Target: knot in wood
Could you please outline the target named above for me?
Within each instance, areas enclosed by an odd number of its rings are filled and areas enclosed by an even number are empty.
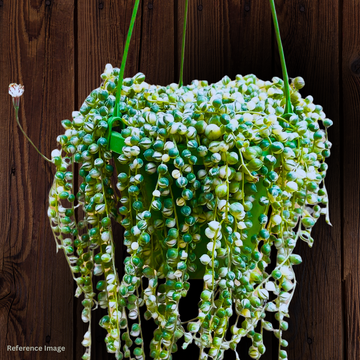
[[[353,61],[351,65],[351,69],[352,73],[354,73],[356,75],[360,75],[360,58],[357,58],[357,59]]]

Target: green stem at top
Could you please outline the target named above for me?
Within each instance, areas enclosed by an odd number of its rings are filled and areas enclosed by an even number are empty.
[[[183,84],[183,73],[184,63],[185,49],[186,31],[187,22],[188,4],[188,0],[186,0],[185,5],[185,12],[184,16],[183,33],[182,39],[181,58],[180,73],[179,78],[179,86],[180,88]]]
[[[115,107],[114,112],[114,116],[117,117],[119,112],[118,107],[119,109],[119,104],[122,86],[124,74],[126,63],[128,53],[132,34],[133,29],[136,17],[139,4],[140,0],[136,0],[135,3],[132,15],[128,32],[125,46],[123,55],[122,60],[120,71],[117,88],[116,99]]]
[[[285,114],[293,113],[292,112],[291,102],[290,97],[290,91],[289,80],[287,70],[284,53],[282,44],[281,39],[279,25],[278,23],[274,0],[270,0],[270,5],[273,19],[276,36],[278,47],[280,58],[282,70],[284,85],[284,90],[286,98]]]

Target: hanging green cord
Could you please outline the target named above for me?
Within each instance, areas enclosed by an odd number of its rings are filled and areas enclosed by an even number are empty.
[[[270,0],[270,5],[273,19],[280,57],[283,76],[284,84],[284,88],[286,99],[285,114],[292,113],[292,109],[291,105],[289,81],[283,49],[281,39],[275,6],[274,0]],[[119,104],[125,68],[128,53],[133,29],[139,5],[140,0],[136,0],[135,2],[127,37],[118,81],[116,99],[115,107],[114,112],[114,117],[117,117],[119,113]],[[185,4],[185,8],[182,43],[181,58],[180,74],[179,79],[179,86],[183,86],[183,73],[185,50],[186,28],[187,22],[188,4],[189,0],[186,0]]]
[[[291,105],[290,94],[289,80],[286,65],[285,59],[280,33],[275,6],[275,4],[274,0],[270,0],[270,5],[274,24],[276,36],[279,52],[282,70],[284,84],[284,88],[286,99],[285,114],[289,114],[292,113],[292,109]]]
[[[187,22],[188,4],[188,0],[186,0],[185,5],[185,12],[184,17],[183,32],[182,41],[181,58],[181,62],[179,80],[179,86],[180,88],[183,84],[183,71],[184,63],[185,49],[186,31]]]
[[[133,29],[137,13],[140,0],[136,0],[135,2],[133,11],[129,28],[123,55],[122,60],[120,71],[117,88],[116,99],[115,107],[114,112],[114,117],[117,117],[119,113],[119,104],[122,86],[125,68],[128,53],[132,34]]]

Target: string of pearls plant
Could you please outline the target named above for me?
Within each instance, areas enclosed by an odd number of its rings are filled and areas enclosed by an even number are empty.
[[[299,77],[292,80],[290,88],[293,114],[285,115],[284,81],[276,77],[265,82],[252,75],[238,76],[233,80],[226,76],[215,84],[194,80],[191,85],[183,86],[174,83],[166,87],[149,85],[141,72],[123,81],[118,115],[125,127],[120,131],[125,143],[120,154],[115,157],[120,171],[114,176],[113,152],[109,150],[109,119],[113,116],[119,71],[108,63],[102,76],[103,83],[88,96],[79,111],[72,112],[73,119],[61,121],[66,133],[56,138],[62,149],[52,151],[52,160],[57,170],[49,195],[48,214],[58,249],[64,250],[73,278],[77,284],[76,296],[84,295],[82,320],[90,325],[82,343],[86,350],[82,359],[91,359],[91,313],[98,307],[108,310],[99,325],[107,331],[105,340],[108,352],[115,354],[116,359],[146,359],[148,354],[155,359],[171,359],[181,338],[183,350],[193,342],[199,347],[199,359],[224,359],[225,350],[232,349],[238,358],[237,347],[244,336],[253,340],[248,355],[258,360],[264,352],[263,330],[271,331],[279,340],[279,359],[287,359],[287,342],[282,336],[288,327],[289,305],[295,291],[296,283],[293,266],[301,263],[301,257],[293,252],[299,238],[313,246],[311,229],[322,214],[329,223],[328,198],[324,182],[331,145],[326,130],[333,123],[325,115],[321,106],[314,104],[312,96],[302,98],[299,92],[305,81]],[[189,320],[179,312],[180,299],[188,294],[190,275],[198,270],[203,274],[203,285],[197,318]],[[112,236],[112,219],[122,225],[128,254],[124,262],[124,275],[120,278],[115,265],[115,245],[120,246],[120,241]],[[144,349],[140,310],[145,307],[144,319],[155,321],[156,326],[149,352]],[[82,180],[79,190],[75,191],[74,174],[75,164]],[[267,312],[274,312],[279,325],[275,327],[266,318]],[[205,251],[197,257],[196,251],[202,244]],[[270,254],[276,254],[276,264],[271,264]],[[117,177],[116,189],[111,182]]]
[[[139,2],[135,0],[134,7],[120,70],[108,64],[101,76],[103,83],[88,96],[79,111],[73,112],[73,119],[61,121],[66,133],[56,138],[62,149],[52,151],[51,160],[41,154],[22,129],[18,116],[19,100],[24,90],[21,85],[11,84],[8,90],[13,99],[17,123],[25,136],[43,158],[54,163],[57,170],[49,195],[48,213],[57,248],[63,250],[77,286],[75,296],[83,296],[82,321],[90,324],[82,342],[86,349],[82,359],[87,360],[91,358],[91,312],[99,307],[108,311],[99,324],[107,333],[105,339],[107,351],[115,354],[115,358],[146,359],[148,352],[144,348],[142,318],[153,320],[156,326],[150,346],[150,358],[171,360],[179,345],[185,350],[192,342],[199,347],[199,359],[224,359],[226,350],[234,351],[239,360],[238,346],[242,338],[247,337],[253,342],[248,351],[251,358],[259,360],[264,353],[263,330],[271,331],[279,340],[278,359],[287,359],[287,343],[282,334],[288,329],[289,305],[295,291],[296,283],[293,266],[301,263],[301,257],[293,252],[299,238],[313,246],[311,231],[320,215],[325,215],[329,224],[328,198],[324,180],[331,146],[326,130],[333,123],[325,115],[321,106],[314,104],[311,95],[303,99],[299,92],[305,81],[299,76],[289,84],[274,0],[270,2],[284,80],[275,77],[270,81],[262,81],[254,75],[238,76],[233,80],[226,76],[216,84],[195,80],[188,86],[182,85],[188,0],[185,1],[185,10],[179,85],[174,83],[165,87],[146,84],[144,74],[138,73],[132,78],[123,79],[126,60]],[[180,300],[188,294],[191,278],[203,278],[198,317],[188,320],[180,317]],[[119,247],[119,240],[113,238],[112,219],[122,225],[127,253],[122,278],[117,271],[115,257],[115,243]],[[79,190],[75,190],[74,173],[77,169],[82,181]],[[275,312],[276,327],[266,318],[267,312]],[[113,186],[115,165],[117,172],[117,184]],[[121,135],[112,129],[117,126],[122,128]],[[139,310],[144,307],[144,318]]]

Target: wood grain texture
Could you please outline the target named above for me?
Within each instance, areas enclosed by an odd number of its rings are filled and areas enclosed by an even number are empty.
[[[344,301],[345,345],[347,359],[351,360],[360,359],[360,285],[359,222],[359,210],[360,188],[358,179],[360,174],[359,140],[360,126],[359,122],[360,100],[360,35],[358,30],[360,18],[360,2],[344,0],[343,5],[342,22],[343,26],[342,41],[342,105],[342,118],[345,124],[342,134],[343,145],[342,158],[343,180],[342,184],[343,206],[343,279]]]
[[[186,38],[184,73],[184,85],[189,84],[193,79],[206,80],[210,83],[218,81],[226,75],[233,79],[238,74],[246,75],[252,73],[265,80],[272,79],[272,28],[270,7],[260,1],[241,1],[233,0],[227,1],[207,0],[199,1],[189,1]],[[185,5],[185,1],[179,1],[177,8],[177,80],[179,72]],[[267,360],[273,359],[273,337],[271,333],[264,333],[264,342],[267,350],[262,359]],[[242,341],[238,351],[242,360],[250,359],[248,352],[251,341],[245,337]],[[199,301],[199,292],[193,291],[184,302],[192,307]],[[227,360],[235,359],[233,351],[228,351],[225,356]],[[194,346],[191,350],[197,355],[198,349]],[[203,286],[192,281],[191,286]],[[270,316],[267,320],[273,320]]]
[[[141,47],[140,52],[139,70],[146,75],[146,82],[151,84],[166,85],[178,81],[175,77],[175,69],[174,65],[175,57],[175,45],[176,41],[175,37],[174,4],[178,2],[174,0],[165,1],[161,0],[152,0],[150,1],[142,1]]]
[[[332,155],[328,160],[329,170],[326,182],[330,200],[330,214],[333,227],[328,226],[322,217],[313,230],[314,246],[310,250],[306,243],[299,243],[295,251],[303,257],[303,263],[295,268],[298,284],[290,310],[289,330],[285,333],[284,338],[289,341],[288,353],[290,359],[296,360],[309,359],[344,359],[343,354],[342,314],[341,271],[341,223],[340,156],[339,79],[339,5],[337,1],[329,3],[318,0],[296,0],[291,2],[279,0],[276,5],[283,42],[289,77],[302,76],[305,80],[305,88],[301,90],[303,97],[311,94],[314,98],[314,103],[321,104],[327,116],[334,121],[334,126],[329,129],[329,137],[333,144]],[[279,57],[275,44],[276,75],[281,76]]]
[[[101,83],[100,76],[107,62],[119,68],[134,0],[94,0],[62,1],[38,0],[18,1],[0,0],[0,97],[3,101],[0,107],[0,150],[5,160],[0,168],[0,306],[0,359],[80,359],[84,351],[81,342],[86,328],[80,320],[81,301],[73,297],[74,285],[63,254],[57,254],[46,214],[48,192],[55,168],[44,162],[26,142],[16,125],[13,110],[7,89],[9,82],[25,83],[25,93],[21,100],[20,121],[32,139],[47,156],[56,145],[55,137],[63,131],[59,120],[71,117],[71,112],[79,108],[87,95]],[[311,94],[335,125],[328,132],[333,145],[326,182],[329,193],[332,228],[320,220],[313,231],[315,241],[313,249],[301,242],[296,249],[305,262],[295,268],[298,284],[290,310],[289,330],[283,336],[289,341],[288,358],[292,360],[356,360],[360,358],[360,325],[359,200],[360,196],[358,139],[360,131],[357,115],[360,109],[360,36],[358,30],[360,15],[360,1],[342,0],[276,0],[280,28],[290,77],[303,76],[307,86],[301,91],[304,96]],[[268,1],[252,0],[190,0],[186,44],[184,79],[185,85],[195,78],[216,82],[224,76],[253,73],[265,80],[282,75],[273,32]],[[164,85],[178,80],[180,60],[184,0],[141,0],[129,54],[125,76],[131,76],[141,70],[146,76],[146,82]],[[105,331],[96,324],[104,312],[94,311],[93,342],[93,359],[114,359],[104,350]],[[7,352],[6,345],[66,346],[65,353]],[[266,333],[265,343],[267,351],[262,360],[277,359],[277,341],[270,333]],[[192,290],[181,306],[184,310],[198,302],[200,286],[192,282]],[[122,229],[116,227],[117,252],[121,257]],[[247,347],[243,346],[240,353],[242,360],[247,360]],[[192,355],[178,351],[173,360]],[[117,261],[120,272],[123,262]],[[146,331],[151,335],[152,329],[147,327]],[[226,360],[232,359],[230,352]]]
[[[271,77],[272,63],[271,30],[271,15],[269,6],[263,6],[261,1],[239,1],[231,0],[227,1],[206,0],[202,1],[189,1],[188,26],[187,25],[184,73],[184,84],[190,83],[193,79],[206,80],[210,83],[218,81],[226,75],[233,79],[237,73],[243,75],[254,73],[265,80]],[[184,1],[180,1],[177,8],[178,14],[177,32],[178,36],[177,56],[179,67],[180,63],[184,7]]]
[[[120,69],[123,51],[134,4],[134,0],[129,1],[123,0],[121,1],[109,0],[100,1],[96,0],[79,0],[77,6],[77,22],[76,26],[77,38],[77,96],[78,106],[79,108],[88,94],[94,89],[100,86],[101,81],[100,76],[104,69],[107,62]],[[131,41],[125,72],[125,77],[132,76],[138,71],[141,22],[141,5],[139,8]]]
[[[1,2],[0,13],[0,24],[1,38],[0,45],[2,74],[0,78],[0,95],[3,103],[0,108],[1,122],[1,140],[0,145],[3,161],[0,173],[1,184],[0,195],[2,202],[0,214],[0,358],[9,360],[52,359],[54,354],[50,352],[7,352],[7,345],[34,346],[63,346],[67,349],[60,355],[62,359],[72,359],[73,355],[72,333],[68,331],[72,324],[73,284],[64,255],[60,252],[56,255],[55,246],[46,214],[47,208],[47,195],[53,178],[54,168],[41,159],[32,147],[26,141],[16,124],[10,98],[7,92],[9,82],[19,82],[25,85],[25,93],[21,99],[20,120],[26,132],[43,153],[49,156],[52,149],[56,147],[55,135],[61,132],[60,121],[66,109],[73,107],[74,97],[73,73],[74,69],[73,1],[64,1],[46,5],[44,1],[14,2]]]
[[[76,74],[77,92],[76,107],[80,108],[87,95],[94,89],[100,86],[101,80],[100,75],[104,71],[105,65],[109,63],[120,69],[124,46],[135,0],[128,1],[106,0],[102,1],[94,0],[82,0],[77,2],[76,17],[77,70]],[[130,45],[124,76],[132,76],[139,71],[140,45],[142,10],[141,4],[138,11]],[[94,345],[92,349],[92,356],[96,359],[113,359],[113,355],[107,353],[104,341],[107,332],[98,326],[99,320],[107,313],[102,308],[92,314]],[[80,359],[84,350],[81,344],[84,334],[87,330],[87,324],[82,324],[81,315],[82,308],[81,301],[77,301],[74,317],[75,341],[75,359]],[[116,247],[117,267],[122,268],[123,248],[122,229],[117,223],[114,229],[114,235]]]

